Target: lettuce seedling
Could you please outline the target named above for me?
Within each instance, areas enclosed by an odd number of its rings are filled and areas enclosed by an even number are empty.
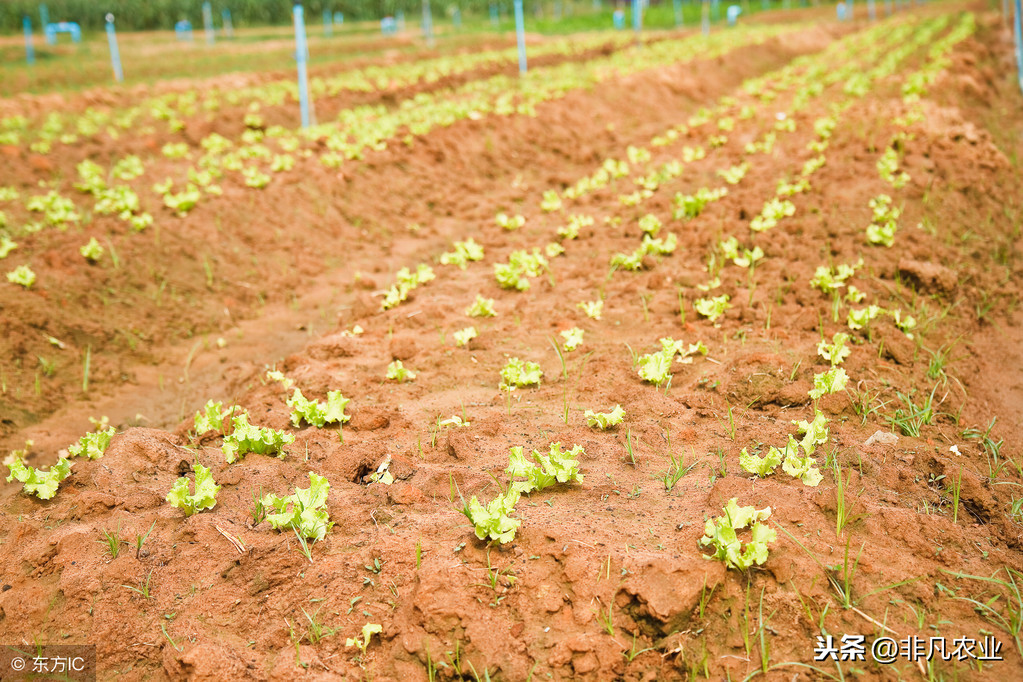
[[[420,263],[414,273],[407,268],[402,268],[396,275],[396,282],[390,289],[385,292],[385,297],[382,303],[382,310],[388,310],[406,300],[409,293],[414,289],[436,278],[431,266]]]
[[[211,398],[206,404],[203,410],[196,412],[194,419],[194,425],[196,434],[200,436],[210,431],[223,431],[223,419],[230,414],[233,408],[223,410],[223,402],[214,402]]]
[[[5,481],[10,482],[17,480],[23,484],[23,492],[32,495],[36,495],[39,499],[48,500],[53,498],[57,491],[60,482],[69,476],[72,464],[70,460],[62,457],[46,471],[25,465],[24,460],[34,442],[28,439],[24,449],[14,451],[3,461],[10,471]]]
[[[300,390],[296,388],[292,396],[287,400],[287,404],[292,410],[291,419],[293,426],[297,428],[304,419],[309,424],[319,428],[329,423],[347,423],[351,417],[345,413],[345,409],[350,400],[344,397],[341,391],[329,391],[326,404],[306,399]]]
[[[805,178],[801,178],[798,182],[790,183],[783,180],[780,180],[776,191],[776,195],[782,197],[792,196],[796,194],[807,192],[810,188],[810,182]]]
[[[702,546],[712,546],[714,553],[709,556],[705,555],[705,559],[716,559],[724,562],[727,567],[743,570],[750,568],[753,564],[762,565],[767,560],[769,552],[768,545],[776,540],[776,532],[764,523],[771,515],[770,507],[757,511],[753,506],[741,507],[737,506],[737,498],[731,498],[724,508],[724,516],[706,520],[705,535],[699,540]],[[736,532],[747,527],[751,526],[751,537],[744,547]]]
[[[819,289],[822,293],[829,294],[833,294],[839,289],[845,286],[847,280],[855,274],[856,270],[863,266],[863,262],[861,258],[857,263],[851,265],[847,264],[840,264],[834,268],[822,265],[816,268],[814,277],[810,281],[811,287]]]
[[[6,235],[2,235],[0,238],[0,259],[6,258],[12,251],[18,247],[18,244],[11,239]]]
[[[440,259],[440,263],[446,265],[456,265],[462,270],[466,269],[468,261],[481,261],[484,256],[484,251],[483,247],[471,238],[461,241],[455,241],[453,245],[455,249],[453,252],[448,252],[441,255]]]
[[[644,254],[655,255],[668,255],[674,252],[677,246],[677,237],[674,233],[670,233],[664,238],[653,238],[648,235],[644,235],[642,244],[639,251]]]
[[[545,212],[550,213],[561,209],[562,205],[562,202],[556,190],[547,190],[543,192],[543,198],[541,204],[541,209]]]
[[[910,177],[905,171],[899,171],[899,161],[898,152],[893,148],[889,147],[878,161],[876,165],[879,175],[896,189],[903,187],[909,181]]]
[[[717,321],[729,307],[729,296],[723,293],[721,296],[697,299],[694,303],[694,307],[697,312],[710,320],[712,323]]]
[[[809,391],[809,396],[814,400],[818,400],[824,395],[835,393],[843,390],[846,385],[848,380],[848,376],[844,369],[840,367],[833,367],[829,371],[821,373],[815,374],[814,381],[814,388]]]
[[[596,320],[600,320],[602,316],[603,302],[602,298],[594,301],[586,301],[578,303],[577,307],[582,310],[587,317]]]
[[[503,213],[499,213],[495,219],[496,224],[503,229],[511,231],[521,228],[525,222],[525,217],[518,215],[511,217]]]
[[[763,232],[775,227],[782,218],[794,215],[795,211],[795,205],[790,201],[781,199],[774,197],[765,203],[760,214],[752,219],[750,229],[756,232]]]
[[[478,336],[478,333],[475,327],[470,326],[458,331],[454,332],[453,336],[457,347],[467,347],[470,341]]]
[[[782,461],[784,453],[775,447],[771,446],[767,454],[763,456],[748,453],[746,448],[743,448],[740,454],[740,465],[743,470],[761,477],[765,477],[773,473],[776,468]],[[795,441],[790,437],[790,445],[795,447]]]
[[[520,496],[519,492],[513,488],[509,488],[502,494],[494,498],[484,508],[475,495],[460,511],[473,523],[475,533],[478,539],[496,541],[504,545],[513,540],[522,520],[510,517]]]
[[[534,248],[532,253],[522,250],[513,251],[509,256],[508,264],[495,263],[494,268],[495,279],[504,288],[522,291],[527,290],[530,284],[527,278],[539,276],[549,265],[547,258],[541,254],[539,248]]]
[[[611,266],[619,270],[637,271],[643,268],[643,258],[646,252],[642,247],[629,254],[630,253],[617,253],[613,255],[610,262]]]
[[[166,498],[172,506],[183,509],[186,516],[190,516],[199,511],[206,509],[212,509],[216,504],[216,495],[220,488],[215,482],[209,469],[198,463],[194,463],[192,469],[195,475],[195,494],[189,494],[189,480],[185,477],[178,478]]]
[[[801,480],[806,486],[815,487],[821,482],[822,478],[820,471],[816,468],[816,464],[811,456],[800,457],[794,452],[790,452],[783,463],[783,470],[792,476]]]
[[[892,206],[892,198],[886,194],[880,194],[871,199],[871,209],[873,213],[870,224],[866,230],[866,239],[873,244],[880,244],[890,247],[895,241],[895,233],[898,229],[898,219],[902,212]]]
[[[694,195],[688,195],[676,194],[673,200],[674,204],[673,216],[676,220],[683,219],[690,220],[696,218],[701,214],[708,203],[719,200],[727,194],[727,188],[720,188],[713,190],[704,187],[697,190]]]
[[[841,364],[851,353],[851,349],[846,346],[851,337],[847,334],[841,332],[834,334],[831,345],[822,339],[817,346],[817,350],[819,355],[830,362],[831,366],[835,367]]]
[[[404,367],[402,361],[398,360],[395,360],[389,364],[387,368],[386,379],[393,380],[403,383],[407,380],[414,380],[416,376],[416,373]]]
[[[579,472],[579,462],[577,458],[585,453],[582,446],[576,444],[568,452],[562,451],[561,442],[554,442],[549,445],[549,454],[545,455],[536,450],[531,453],[536,463],[530,461],[524,456],[522,446],[512,447],[509,458],[509,465],[505,472],[513,479],[510,489],[524,494],[543,490],[558,483],[583,482],[583,477]],[[525,478],[526,480],[513,480],[516,478]]]
[[[289,389],[294,385],[294,381],[286,376],[283,372],[274,369],[266,371],[266,378],[271,381],[281,384],[285,389]]]
[[[97,262],[102,256],[105,250],[98,242],[95,237],[91,237],[88,243],[79,249],[81,255],[91,262]]]
[[[850,309],[847,318],[847,324],[850,329],[855,330],[861,329],[869,325],[871,321],[884,312],[882,308],[876,305],[872,305],[861,309]]]
[[[639,226],[643,233],[651,237],[655,237],[662,227],[661,221],[654,214],[647,214],[639,219]]]
[[[330,486],[327,479],[309,471],[310,487],[306,489],[297,488],[293,495],[281,497],[271,493],[263,497],[261,502],[264,507],[274,511],[267,514],[266,519],[275,530],[293,529],[305,539],[315,541],[323,540],[334,523],[330,521],[326,507]]]
[[[102,457],[110,442],[112,437],[115,433],[114,427],[108,427],[108,428],[89,433],[81,437],[78,443],[70,445],[68,449],[70,457],[77,457],[84,456],[91,460],[98,459]]]
[[[382,632],[382,627],[380,624],[368,623],[362,627],[361,633],[362,639],[354,638],[346,638],[346,647],[356,646],[361,652],[364,657],[373,634],[378,634]]]
[[[804,420],[798,422],[792,421],[797,427],[799,434],[805,434],[800,444],[807,456],[812,455],[818,445],[822,445],[828,441],[827,417],[819,410],[815,409],[815,415],[812,422],[808,422]]]
[[[564,340],[563,347],[566,352],[570,352],[576,350],[583,340],[584,332],[581,328],[576,327],[561,332],[560,334]]]
[[[556,258],[556,257],[565,253],[565,248],[560,244],[556,242],[550,242],[544,246],[544,254],[549,259]]]
[[[540,384],[543,373],[538,363],[534,362],[524,362],[518,358],[511,358],[500,372],[502,381],[499,387],[503,390],[511,390],[517,387],[523,387]]]
[[[888,312],[892,317],[895,324],[908,338],[913,339],[913,334],[909,331],[916,327],[916,320],[911,316],[907,316],[903,320],[901,308]]]
[[[494,306],[494,299],[484,297],[477,293],[474,303],[465,310],[465,314],[471,317],[493,317],[497,315]]]
[[[286,454],[281,449],[295,441],[295,436],[278,430],[251,425],[248,420],[248,414],[244,412],[233,417],[232,421],[234,429],[231,434],[225,435],[222,450],[228,463],[233,463],[242,456],[249,453],[264,454],[277,454],[282,459]]]
[[[36,282],[36,275],[28,265],[20,265],[12,271],[7,273],[6,277],[9,282],[19,285],[27,289],[31,287]]]
[[[726,183],[733,185],[737,184],[743,179],[749,168],[749,164],[745,162],[741,164],[733,166],[727,169],[721,169],[717,171],[717,174],[724,179]]]
[[[603,430],[606,430],[614,426],[621,424],[626,414],[624,409],[620,405],[616,405],[612,411],[605,413],[600,413],[586,410],[584,417],[588,426],[593,427],[597,427]]]
[[[675,354],[675,350],[663,350],[658,352],[644,355],[639,358],[637,363],[639,376],[645,381],[652,383],[659,386],[672,378],[670,371]]]

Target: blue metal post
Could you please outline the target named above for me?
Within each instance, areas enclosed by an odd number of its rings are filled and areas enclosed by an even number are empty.
[[[455,29],[461,29],[461,15],[459,7],[455,7],[452,13],[452,17],[453,25]]]
[[[674,15],[676,27],[682,27],[684,24],[684,19],[682,9],[682,4],[681,0],[673,0]]]
[[[514,0],[514,9],[516,28],[520,74],[525,74],[527,71],[527,62],[524,31],[523,0]]]
[[[212,16],[212,11],[210,2],[204,2],[202,6],[202,11],[207,44],[211,45],[214,44],[215,38]]]
[[[230,10],[225,8],[222,13],[223,30],[225,37],[229,39],[233,38],[233,27]]]
[[[496,27],[499,25],[499,17],[497,5],[495,3],[491,2],[489,6],[489,11],[491,24]]]
[[[106,16],[106,30],[113,69],[115,79],[118,83],[123,81],[123,71],[120,58],[114,23],[114,16],[108,13]]]
[[[423,14],[422,25],[423,34],[428,46],[432,48],[434,44],[434,38],[432,28],[432,16],[429,3],[429,0],[423,0],[422,9]]]
[[[1023,0],[1014,0],[1014,16],[1013,20],[1017,67],[1017,71],[1018,81],[1022,92],[1023,90],[1023,15]]]
[[[638,35],[642,29],[642,0],[632,0],[631,7],[632,5],[633,24],[634,30]]]
[[[876,11],[875,0],[867,0],[868,10],[868,16],[871,21],[875,21],[877,17],[876,16]]]
[[[710,27],[709,0],[703,0],[702,5],[702,16],[701,20],[702,28],[702,34],[705,36],[709,35]]]
[[[26,59],[28,64],[31,65],[35,63],[35,60],[31,20],[27,15],[23,17],[23,26],[25,38],[26,54]]]
[[[325,37],[331,37],[332,33],[332,12],[328,9],[324,9],[322,14],[323,18],[323,32]]]
[[[310,124],[310,115],[307,68],[308,53],[304,20],[304,11],[302,5],[296,4],[293,8],[296,54],[295,53],[298,73],[298,82],[302,128],[308,128]]]
[[[50,22],[47,4],[41,4],[39,8],[40,17],[41,21],[41,25],[44,29]]]

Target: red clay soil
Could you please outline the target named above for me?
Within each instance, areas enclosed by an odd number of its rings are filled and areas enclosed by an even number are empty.
[[[47,465],[101,413],[120,431],[100,461],[78,461],[54,500],[41,502],[8,485],[0,496],[3,590],[0,594],[0,643],[95,643],[101,679],[628,679],[917,679],[1021,679],[1023,672],[1018,625],[1021,525],[1012,507],[1023,481],[1023,314],[1020,310],[1019,92],[1010,72],[1011,39],[996,16],[980,15],[980,32],[955,48],[950,66],[922,101],[925,119],[907,126],[900,163],[912,180],[898,191],[880,180],[875,165],[908,108],[893,77],[845,110],[809,192],[792,197],[797,213],[751,239],[748,224],[782,179],[799,173],[816,120],[843,96],[840,83],[809,104],[770,155],[752,155],[746,177],[692,222],[671,220],[672,194],[721,185],[716,171],[742,161],[744,145],[772,127],[773,117],[758,119],[635,208],[617,201],[636,187],[628,177],[565,208],[596,218],[524,293],[498,289],[491,269],[512,251],[549,242],[566,217],[540,211],[542,190],[565,187],[635,144],[666,160],[707,139],[707,125],[660,149],[649,140],[730,92],[746,103],[738,83],[831,42],[823,30],[690,67],[638,74],[539,107],[537,118],[467,121],[431,133],[419,145],[373,153],[359,169],[201,206],[176,228],[117,241],[122,261],[146,265],[105,271],[111,305],[72,296],[64,305],[41,292],[27,304],[3,298],[5,321],[36,320],[34,334],[79,333],[74,346],[100,349],[90,378],[107,396],[82,402],[68,379],[51,393],[70,404],[56,412],[26,391],[2,403],[7,448],[35,439],[30,464]],[[851,390],[821,399],[831,438],[817,453],[825,481],[812,488],[787,475],[753,478],[739,467],[739,451],[784,442],[796,421],[814,417],[808,391],[827,366],[816,345],[846,326],[832,321],[832,301],[807,284],[820,263],[851,263],[866,262],[851,281],[881,306],[911,311],[919,323],[912,339],[886,320],[855,336],[846,367]],[[495,497],[513,445],[544,450],[553,442],[583,445],[582,482],[523,497],[514,512],[522,522],[513,543],[490,546],[474,537],[458,496]],[[998,638],[1005,661],[814,662],[815,639],[824,633],[882,637]],[[704,522],[735,496],[741,505],[770,506],[777,536],[764,565],[740,572],[703,557]],[[295,537],[252,523],[253,495],[306,487],[310,470],[329,478],[331,531],[303,557]],[[225,465],[217,433],[195,440],[189,415],[209,398],[243,406],[256,423],[294,433],[286,460],[250,454],[239,464]],[[710,250],[729,234],[767,254],[753,276],[730,264],[720,274],[733,305],[716,327],[693,310]],[[373,293],[390,285],[398,268],[430,261],[468,235],[484,246],[487,258],[463,271],[435,264],[437,278],[386,313]],[[272,363],[312,398],[340,389],[352,400],[345,429],[291,428],[284,389],[264,378]],[[607,272],[610,256],[639,245],[638,217],[655,213],[678,238],[678,250],[638,272]],[[663,336],[707,344],[708,354],[676,369],[667,389],[641,382],[629,354],[656,351]],[[194,459],[209,467],[221,488],[215,509],[186,518],[163,499]],[[886,191],[904,208],[894,248],[867,246],[868,200]],[[868,437],[931,395],[934,415],[915,435],[867,445]],[[542,385],[503,394],[498,373],[510,356],[540,363]],[[194,341],[151,353],[149,368],[124,349],[115,328],[152,341],[178,336],[190,324]],[[618,403],[627,410],[624,425],[602,432],[584,425],[584,410],[606,411]],[[581,348],[560,361],[549,340],[575,325],[587,330]],[[494,298],[498,317],[472,320],[463,313],[477,293]],[[826,458],[841,468],[850,522],[836,534],[839,491]],[[411,383],[386,382],[385,369],[396,358],[418,374]],[[525,228],[503,233],[492,221],[498,211],[525,215]],[[345,644],[369,622],[383,626],[364,650]],[[691,469],[668,491],[661,478],[674,457]],[[50,268],[59,269],[77,247],[55,238]],[[453,333],[473,323],[480,332],[467,349],[454,346]],[[584,318],[576,303],[604,298],[602,320]],[[127,540],[115,559],[100,542],[104,529]],[[394,484],[369,483],[368,476],[387,460]],[[34,353],[29,331],[4,342]],[[158,306],[132,307],[159,290],[168,281]],[[202,266],[203,255],[216,264],[210,293]],[[471,423],[464,428],[439,426],[454,414]],[[141,551],[130,544],[154,525]],[[922,66],[922,51],[903,70]]]

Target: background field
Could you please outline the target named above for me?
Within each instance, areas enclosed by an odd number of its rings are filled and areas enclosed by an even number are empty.
[[[10,242],[0,272],[27,265],[37,277],[30,287],[0,280],[0,446],[45,471],[104,416],[116,432],[101,459],[77,458],[52,500],[40,500],[10,482],[0,492],[0,641],[27,649],[47,643],[96,643],[101,679],[967,679],[1017,679],[1023,671],[1023,458],[1019,162],[1023,131],[1010,33],[1001,15],[983,4],[929,3],[871,21],[834,22],[834,7],[767,12],[733,30],[621,33],[529,34],[530,74],[520,78],[511,34],[470,26],[427,47],[413,30],[386,40],[369,31],[312,40],[315,127],[300,130],[287,29],[248,28],[212,47],[176,44],[169,33],[124,33],[123,53],[144,64],[123,87],[105,85],[102,43],[54,51],[36,71],[5,65],[19,82],[0,103],[0,238]],[[508,543],[482,541],[461,509],[474,496],[484,504],[504,493],[511,447],[543,452],[578,445],[581,479],[522,496],[510,516],[522,523]],[[998,639],[1002,660],[814,661],[817,637]],[[776,533],[762,562],[741,570],[705,557],[704,528],[732,500],[772,511],[764,523]],[[271,530],[256,500],[308,486],[310,472],[327,477],[330,532],[304,549],[294,533]],[[252,423],[294,436],[281,458],[253,453],[229,465],[221,448],[231,426],[198,434],[193,416],[209,399],[246,410]],[[766,455],[817,416],[828,428],[812,455],[816,486],[782,469],[758,477],[741,464],[743,454]],[[195,461],[209,468],[220,487],[214,508],[188,517],[164,498]],[[294,387],[316,401],[342,390],[351,421],[319,428],[291,417]],[[848,333],[845,388],[811,397],[831,365],[819,348]],[[671,381],[644,381],[640,358],[660,352],[666,337],[683,343],[667,364]],[[501,371],[513,357],[540,365],[541,382],[505,391]],[[891,246],[871,242],[881,195],[897,210]],[[542,265],[510,289],[494,275],[532,256]],[[626,418],[606,431],[587,425],[586,413],[619,406]],[[469,238],[483,251],[480,260],[450,263]],[[477,295],[493,300],[494,317],[468,315]],[[350,643],[367,623],[381,626],[364,649]],[[386,377],[397,360],[417,375],[404,383]],[[435,278],[394,289],[424,265]],[[583,330],[578,350],[565,350],[563,331]],[[501,229],[497,216],[523,216],[521,228]],[[700,301],[728,297],[719,318]],[[91,261],[80,250],[93,239],[103,252]],[[602,315],[588,316],[579,304],[601,301]],[[823,292],[821,270],[844,283]],[[455,335],[472,326],[478,336],[459,346]]]

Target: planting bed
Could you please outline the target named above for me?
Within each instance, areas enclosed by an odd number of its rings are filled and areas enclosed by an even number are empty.
[[[28,649],[46,643],[95,643],[100,679],[977,679],[1018,679],[1023,673],[1023,392],[1020,293],[1019,91],[1011,70],[1011,39],[1000,18],[977,6],[938,3],[871,24],[768,24],[712,34],[660,36],[638,48],[600,37],[543,45],[530,76],[516,82],[504,47],[440,65],[429,77],[394,65],[373,88],[323,86],[320,126],[297,132],[289,89],[254,85],[232,102],[208,87],[146,105],[144,134],[117,133],[118,107],[95,109],[96,130],[77,128],[74,106],[59,127],[29,116],[0,151],[9,248],[2,271],[26,265],[36,281],[0,286],[0,438],[12,472],[66,473],[33,495],[13,481],[0,494],[0,642]],[[209,469],[219,491],[171,506],[167,495],[184,475],[187,497]],[[924,648],[881,663],[871,644],[884,638]],[[847,645],[863,636],[864,660],[832,660],[821,644]],[[307,488],[312,489],[302,516],[280,499]],[[248,424],[265,428],[263,444],[244,454]]]

